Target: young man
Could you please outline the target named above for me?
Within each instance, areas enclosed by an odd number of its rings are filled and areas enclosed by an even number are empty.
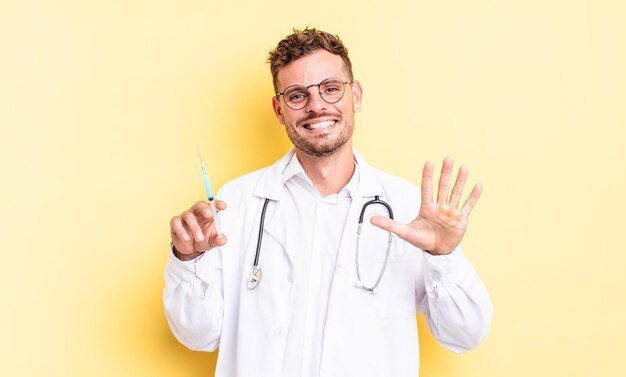
[[[207,203],[200,202],[171,220],[172,254],[166,268],[164,302],[168,321],[176,337],[190,349],[210,351],[220,348],[215,376],[413,376],[418,376],[419,358],[416,311],[426,316],[430,330],[442,345],[458,353],[476,347],[488,332],[493,311],[486,289],[459,247],[472,208],[480,196],[481,186],[476,186],[462,207],[459,203],[468,169],[462,166],[450,193],[452,159],[444,160],[436,201],[432,192],[432,163],[425,163],[421,191],[413,185],[369,166],[353,148],[354,113],[361,108],[362,88],[354,79],[346,48],[336,36],[308,28],[286,37],[269,56],[276,94],[272,101],[274,111],[295,147],[275,164],[227,183],[218,195],[221,236],[216,231],[213,212]],[[378,214],[393,213],[394,221]]]

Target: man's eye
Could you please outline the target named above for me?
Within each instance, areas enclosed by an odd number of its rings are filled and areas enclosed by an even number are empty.
[[[306,98],[306,94],[305,93],[297,92],[299,93],[295,93],[289,94],[288,99],[288,100],[292,102],[296,102],[301,101]]]
[[[330,85],[328,86],[324,86],[322,90],[323,93],[332,94],[336,93],[341,90],[340,86],[336,85]]]

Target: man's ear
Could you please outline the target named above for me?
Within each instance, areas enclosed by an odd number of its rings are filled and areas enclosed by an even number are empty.
[[[363,92],[359,81],[354,81],[352,85],[352,92],[353,106],[354,112],[359,112],[361,109],[361,104]]]
[[[279,123],[284,125],[284,118],[281,106],[280,105],[279,97],[273,95],[272,100],[272,105],[274,112],[278,119]]]

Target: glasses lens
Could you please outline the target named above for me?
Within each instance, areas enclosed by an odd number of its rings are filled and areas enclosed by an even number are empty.
[[[307,87],[296,85],[288,87],[283,94],[284,100],[288,107],[294,110],[299,110],[305,107],[309,100],[310,95],[309,88],[318,87],[322,99],[328,103],[333,104],[339,102],[345,94],[345,82],[336,78],[329,78],[316,85],[311,85]]]
[[[344,82],[338,79],[332,78],[323,81],[319,86],[321,95],[324,100],[329,103],[335,103],[339,101],[343,97],[345,88]]]
[[[284,99],[287,105],[291,108],[295,110],[301,109],[301,108],[305,107],[308,101],[309,94],[306,87],[300,86],[293,86],[286,89],[284,93]]]

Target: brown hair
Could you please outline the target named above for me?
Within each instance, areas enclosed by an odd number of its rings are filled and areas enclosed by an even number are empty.
[[[278,71],[293,61],[321,49],[325,50],[341,57],[345,64],[344,68],[348,77],[349,81],[353,81],[352,68],[347,49],[343,44],[338,36],[313,28],[311,30],[308,27],[301,31],[294,29],[292,34],[284,38],[277,46],[274,50],[270,51],[268,59],[273,79],[274,90],[278,93]]]

